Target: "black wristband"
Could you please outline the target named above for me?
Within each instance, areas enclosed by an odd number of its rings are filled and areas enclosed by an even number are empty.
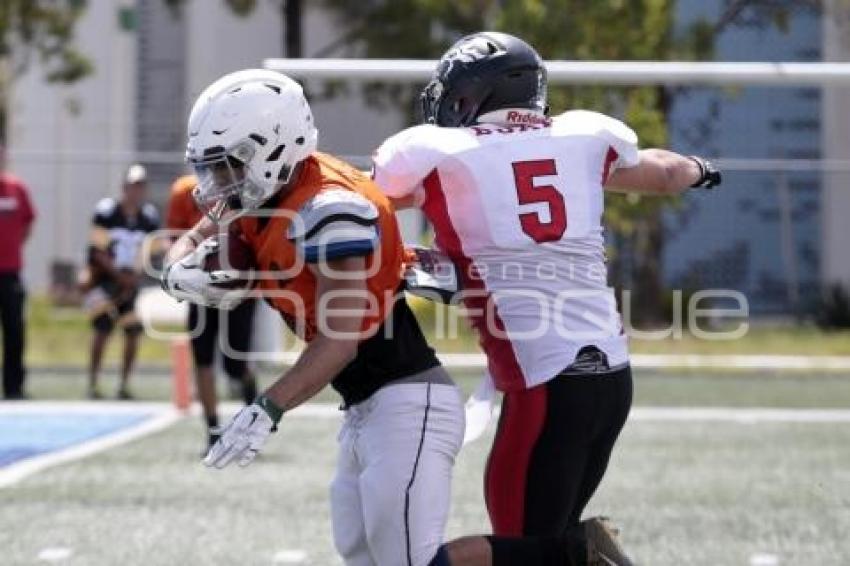
[[[264,394],[259,396],[255,402],[265,411],[274,423],[273,431],[275,430],[285,411]]]
[[[709,161],[696,156],[688,156],[688,158],[698,165],[700,172],[700,177],[695,183],[690,186],[692,188],[705,188],[710,189],[722,183],[722,177],[720,171]]]

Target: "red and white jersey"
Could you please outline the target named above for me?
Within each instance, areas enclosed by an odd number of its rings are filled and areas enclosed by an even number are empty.
[[[572,363],[580,347],[594,345],[606,353],[611,367],[627,363],[628,351],[613,291],[608,285],[602,225],[603,185],[614,168],[638,165],[637,135],[621,121],[591,111],[570,111],[551,119],[522,111],[504,110],[490,122],[467,128],[444,128],[431,125],[414,126],[386,140],[374,156],[374,179],[390,198],[413,197],[434,227],[437,245],[457,264],[462,280],[465,307],[480,337],[496,387],[503,391],[521,390],[548,381]]]

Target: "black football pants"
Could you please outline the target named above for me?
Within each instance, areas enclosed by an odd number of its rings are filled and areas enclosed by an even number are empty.
[[[19,398],[24,392],[25,369],[23,364],[25,344],[25,334],[24,315],[25,293],[21,280],[17,273],[0,273],[0,326],[2,330],[3,356],[3,393],[5,398]]]
[[[253,330],[253,323],[256,303],[256,299],[247,299],[230,311],[222,311],[212,308],[189,304],[188,328],[193,334],[191,345],[194,362],[197,367],[208,367],[213,364],[216,350],[222,349],[222,364],[228,377],[235,380],[243,380],[247,372],[247,357],[250,353]]]
[[[566,372],[546,383],[530,389],[505,394],[498,429],[489,459],[485,479],[485,496],[494,532],[498,536],[562,536],[579,523],[583,511],[605,473],[612,450],[629,412],[632,399],[632,379],[630,367],[587,374]]]

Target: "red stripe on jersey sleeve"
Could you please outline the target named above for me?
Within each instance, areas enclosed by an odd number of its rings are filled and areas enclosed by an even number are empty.
[[[602,178],[602,185],[604,186],[607,182],[611,171],[610,170],[613,163],[619,158],[619,154],[614,148],[609,146],[606,154]]]
[[[488,367],[496,388],[502,391],[518,391],[526,388],[526,381],[512,344],[507,337],[505,326],[491,295],[487,290],[483,280],[478,274],[473,261],[465,255],[460,238],[451,221],[444,191],[438,172],[434,170],[424,179],[425,200],[421,208],[435,229],[436,244],[456,263],[461,281],[463,290],[468,292],[464,299],[465,306],[471,311],[470,318],[472,325],[479,333],[480,343],[488,361]],[[492,314],[492,329],[488,324],[487,318],[488,308]]]

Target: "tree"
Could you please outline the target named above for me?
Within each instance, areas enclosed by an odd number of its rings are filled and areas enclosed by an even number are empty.
[[[322,0],[336,15],[343,33],[320,54],[327,56],[345,48],[358,50],[365,57],[437,58],[452,42],[464,34],[485,29],[495,29],[516,34],[533,44],[545,59],[590,60],[695,60],[711,58],[714,42],[731,25],[787,28],[790,9],[820,10],[820,0],[731,0],[718,20],[698,22],[680,36],[673,35],[676,0],[598,0],[591,2],[580,0],[472,0],[461,2],[450,0],[367,0],[355,3],[344,0]],[[631,288],[641,300],[634,304],[633,320],[651,323],[660,322],[667,312],[661,265],[664,242],[662,212],[671,200],[617,195],[607,195],[605,224],[613,236],[612,275],[615,285]],[[587,86],[571,87],[550,88],[550,102],[554,113],[577,107],[592,109],[622,117],[638,134],[643,146],[667,146],[667,117],[676,95],[684,90],[659,87],[612,88]],[[394,104],[411,115],[420,85],[405,87],[370,84],[365,87],[374,104]]]
[[[303,44],[302,35],[303,13],[303,0],[275,0],[283,23],[282,44],[282,52],[284,56],[291,58],[302,58]],[[242,17],[246,17],[254,11],[257,5],[257,0],[223,0],[235,15]],[[163,1],[177,13],[187,0],[165,0]]]
[[[673,35],[676,0],[500,0],[322,0],[322,5],[334,12],[340,34],[310,56],[325,57],[344,52],[372,58],[436,58],[461,35],[484,29],[496,29],[516,34],[531,42],[546,59],[601,60],[695,60],[711,58],[714,43],[723,31],[734,25],[787,28],[791,9],[821,10],[823,0],[729,0],[717,21],[699,21],[679,37]],[[662,210],[671,204],[669,199],[614,195],[607,198],[605,223],[613,237],[612,274],[615,285],[631,288],[640,297],[633,320],[655,323],[666,313],[661,261],[664,245]],[[637,131],[643,146],[667,146],[667,116],[676,97],[684,88],[646,87],[619,88],[584,86],[551,88],[550,100],[554,113],[578,106],[620,116]],[[402,85],[373,82],[363,86],[367,102],[380,108],[401,110],[414,123],[417,97],[422,85]],[[301,0],[277,0],[284,25],[284,53],[288,56],[301,56]],[[342,81],[328,81],[323,93],[310,93],[315,98],[328,98],[348,92]],[[236,14],[247,15],[255,9],[257,0],[224,0]],[[175,7],[186,0],[164,0]]]
[[[5,112],[8,89],[12,81],[36,59],[45,66],[45,78],[50,82],[70,83],[81,79],[93,71],[89,60],[73,46],[74,28],[85,7],[84,0],[3,0],[0,4],[0,137],[5,138]]]

